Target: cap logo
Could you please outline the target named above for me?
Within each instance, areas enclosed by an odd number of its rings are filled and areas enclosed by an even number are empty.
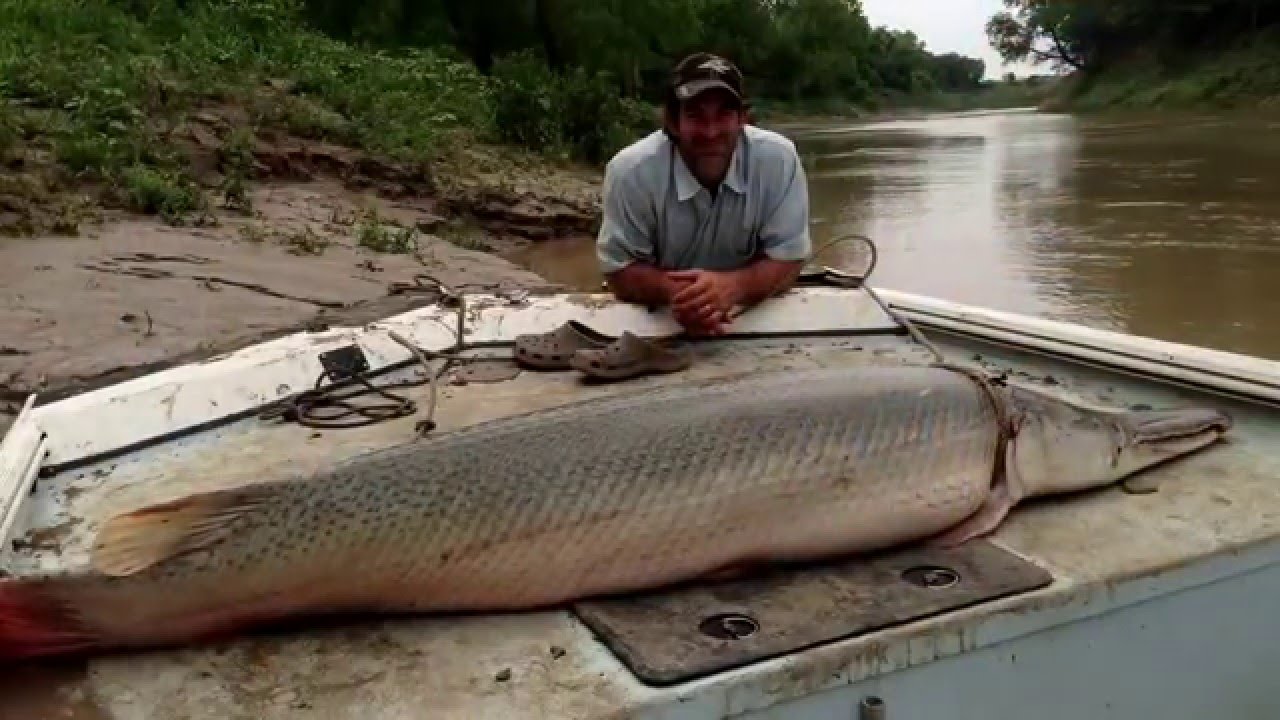
[[[725,60],[718,58],[712,58],[699,65],[699,69],[706,69],[718,74],[730,74],[731,68]]]

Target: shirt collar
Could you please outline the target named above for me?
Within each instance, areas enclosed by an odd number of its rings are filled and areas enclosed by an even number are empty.
[[[745,194],[747,185],[745,163],[744,156],[746,152],[746,136],[744,131],[740,137],[732,157],[729,169],[723,182],[724,186],[739,194]],[[673,155],[675,163],[675,177],[678,201],[684,202],[695,196],[702,187],[687,166],[678,150],[673,148]]]

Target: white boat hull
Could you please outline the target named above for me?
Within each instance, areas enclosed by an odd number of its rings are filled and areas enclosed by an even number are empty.
[[[1280,585],[1280,432],[1278,363],[881,291],[896,310],[916,322],[948,356],[1071,393],[1123,404],[1221,403],[1237,420],[1230,442],[1157,471],[1159,492],[1130,496],[1117,489],[1020,507],[993,538],[995,544],[1050,571],[1055,581],[1042,589],[865,634],[670,687],[646,686],[569,611],[493,617],[399,619],[360,628],[242,640],[218,647],[93,660],[82,690],[107,718],[542,718],[699,720],[709,718],[856,718],[866,697],[880,698],[888,720],[1045,720],[1091,718],[1278,718],[1280,706],[1266,684],[1280,663],[1280,628],[1270,616]],[[321,464],[413,435],[413,418],[358,429],[325,431],[259,423],[252,411],[289,394],[311,388],[321,370],[318,353],[356,343],[376,370],[407,362],[411,354],[386,335],[391,328],[430,351],[453,346],[454,311],[432,306],[364,327],[303,333],[32,408],[0,453],[0,467],[19,466],[17,453],[45,453],[45,476],[1,507],[20,508],[5,544],[22,548],[0,560],[12,572],[54,571],[81,563],[100,518],[116,509]],[[739,319],[735,333],[686,372],[707,377],[759,367],[930,359],[864,291],[817,288],[794,291]],[[675,330],[669,316],[591,296],[549,296],[516,306],[496,297],[468,297],[466,342],[499,345],[575,318],[612,335],[627,329],[655,335]],[[569,374],[526,373],[514,380],[448,389],[436,413],[442,429],[627,387],[583,389]],[[23,488],[24,478],[0,478],[0,487]],[[60,537],[51,547],[32,544],[31,537]]]

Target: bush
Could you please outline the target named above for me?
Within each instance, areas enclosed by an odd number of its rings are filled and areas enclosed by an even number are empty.
[[[229,144],[264,127],[282,129],[294,135],[353,146],[385,158],[411,164],[432,162],[458,133],[509,142],[555,156],[600,163],[652,126],[651,111],[642,103],[622,97],[610,75],[577,70],[559,76],[531,52],[500,58],[491,75],[483,75],[472,62],[445,49],[374,50],[334,39],[308,27],[300,8],[301,0],[0,0],[0,161],[15,155],[54,162],[65,178],[92,181],[106,199],[177,222],[206,206],[202,189],[191,175],[186,121],[194,112],[213,109],[230,121],[248,111],[246,127],[231,127],[218,141]],[[245,206],[250,163],[243,159],[222,190],[229,203]]]
[[[21,108],[26,121],[35,123],[35,144],[75,176],[116,184],[133,207],[175,218],[197,205],[185,185],[177,194],[158,190],[185,171],[186,160],[172,133],[192,110],[229,99],[255,109],[254,119],[308,137],[350,144],[393,158],[413,162],[429,160],[450,130],[485,129],[492,124],[486,80],[472,65],[425,50],[392,55],[361,50],[306,29],[294,0],[0,0],[0,142],[0,151],[13,148],[17,113],[9,108]]]
[[[654,114],[650,105],[619,95],[617,84],[609,74],[576,68],[564,74],[556,74],[535,54],[526,51],[499,58],[495,63],[492,75],[495,131],[497,139],[556,155],[567,156],[593,164],[604,163],[619,149],[654,128]]]
[[[497,59],[492,70],[491,87],[493,92],[495,133],[497,139],[552,153],[563,152],[563,118],[566,112],[558,78],[543,61],[527,51]]]

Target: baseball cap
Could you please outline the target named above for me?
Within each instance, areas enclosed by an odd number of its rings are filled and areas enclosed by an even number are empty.
[[[687,100],[711,88],[724,88],[740,101],[744,100],[743,77],[740,71],[733,63],[718,55],[703,52],[690,55],[677,64],[673,73],[672,88],[675,98],[681,101]]]

